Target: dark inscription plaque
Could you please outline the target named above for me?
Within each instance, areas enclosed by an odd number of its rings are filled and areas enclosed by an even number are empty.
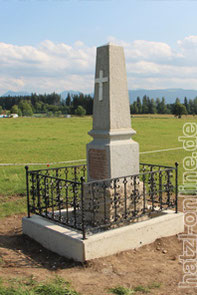
[[[109,178],[108,177],[108,172],[107,174],[108,169],[107,164],[107,157],[106,152],[105,150],[95,149],[91,149],[88,151],[89,167],[89,175],[92,180],[96,180]]]

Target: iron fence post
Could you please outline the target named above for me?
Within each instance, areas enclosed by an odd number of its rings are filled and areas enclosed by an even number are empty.
[[[29,167],[27,166],[25,166],[26,172],[26,183],[27,197],[27,206],[28,218],[30,218],[30,211],[29,196],[29,175],[28,171]]]
[[[86,238],[85,225],[85,219],[84,204],[84,180],[85,182],[84,177],[81,177],[80,181],[81,179],[81,202],[82,218],[82,226],[83,240],[87,239]]]
[[[175,164],[176,169],[175,170],[175,187],[176,185],[175,190],[176,196],[175,203],[176,209],[176,213],[178,213],[178,165],[179,165],[177,161]]]

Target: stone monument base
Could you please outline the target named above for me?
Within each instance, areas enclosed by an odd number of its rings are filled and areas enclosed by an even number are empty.
[[[135,222],[139,220],[147,219],[147,216],[141,217],[141,216],[145,211],[148,213],[146,200],[144,199],[143,190],[143,183],[139,181],[139,182],[135,184],[135,188],[133,182],[127,178],[123,179],[120,179],[121,183],[118,180],[115,184],[114,181],[110,182],[100,182],[92,184],[84,184],[84,214],[86,222],[92,227],[109,225],[111,228],[116,227],[117,223],[119,227],[121,223],[124,224],[126,220]]]
[[[159,238],[175,235],[184,231],[183,213],[179,213],[175,214],[174,211],[168,210],[162,212],[162,215],[151,219],[126,226],[102,232],[89,236],[86,240],[82,240],[80,233],[69,228],[66,228],[50,221],[45,218],[35,215],[30,218],[23,218],[22,223],[23,233],[40,243],[44,247],[62,256],[82,262],[97,258],[108,256],[119,252],[136,248],[153,242]]]

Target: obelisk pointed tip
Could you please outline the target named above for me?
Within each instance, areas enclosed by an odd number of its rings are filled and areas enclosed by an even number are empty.
[[[109,42],[105,45],[112,46],[119,46],[113,42]]]
[[[98,47],[111,46],[115,46],[120,47],[120,46],[112,42],[109,42],[101,46]]]

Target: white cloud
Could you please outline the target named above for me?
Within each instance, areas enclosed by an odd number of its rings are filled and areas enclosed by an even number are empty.
[[[193,35],[185,37],[183,40],[180,40],[177,42],[179,46],[184,48],[191,49],[197,48],[197,36],[194,36]]]
[[[82,41],[78,40],[72,46],[64,43],[57,44],[47,39],[36,47],[30,46],[19,46],[11,44],[0,43],[0,95],[9,90],[17,91],[50,92],[54,91],[59,92],[69,89],[78,90],[85,92],[93,92],[96,48],[86,46]],[[162,42],[152,42],[144,40],[136,40],[131,43],[119,40],[113,37],[108,37],[109,41],[116,43],[124,47],[125,52],[129,89],[138,88],[156,89],[161,88],[176,88],[197,89],[197,36],[188,36],[181,40],[177,41],[177,50]]]
[[[17,46],[10,44],[0,43],[0,92],[2,95],[5,91],[10,90],[19,91],[24,90],[36,92],[41,92],[62,91],[66,89],[74,89],[86,92],[92,91],[93,87],[93,80],[95,60],[95,54],[96,50],[95,47],[91,48],[86,47],[82,42],[77,41],[73,47],[63,43],[56,44],[48,40],[46,40],[37,47],[27,46]]]

